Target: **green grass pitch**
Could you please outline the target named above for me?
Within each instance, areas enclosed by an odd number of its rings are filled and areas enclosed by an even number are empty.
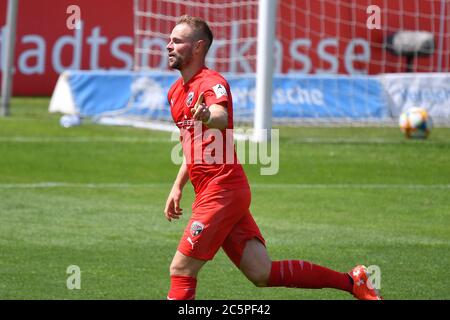
[[[182,203],[185,213],[181,221],[169,223],[163,215],[165,201],[178,169],[169,159],[173,144],[168,133],[123,127],[111,127],[89,124],[67,129],[59,126],[59,116],[47,113],[49,98],[14,98],[9,118],[0,118],[0,299],[165,299],[169,285],[168,267],[190,212],[193,195],[192,186],[186,185]],[[310,261],[341,271],[347,271],[357,263],[380,266],[382,294],[387,299],[450,299],[450,128],[434,128],[429,139],[422,141],[407,141],[397,128],[284,128],[280,130],[280,170],[276,176],[261,176],[259,165],[244,165],[252,187],[252,212],[265,238],[271,259],[300,259]],[[199,276],[197,299],[353,299],[349,294],[331,289],[314,290],[279,288],[255,288],[232,264],[220,250],[215,259],[204,267]],[[69,275],[65,271],[72,264],[81,268],[81,290],[69,290],[65,284]]]

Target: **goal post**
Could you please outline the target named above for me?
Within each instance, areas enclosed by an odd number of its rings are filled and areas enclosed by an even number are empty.
[[[0,112],[0,116],[5,116],[9,115],[9,107],[12,90],[13,71],[13,67],[16,32],[17,10],[18,4],[18,0],[8,0],[7,17],[7,34],[4,52],[6,56],[0,55],[4,58],[0,62],[2,65],[2,78],[1,95]]]
[[[265,141],[270,139],[270,134],[272,114],[273,64],[273,51],[275,40],[276,13],[277,7],[277,0],[260,0],[258,18],[258,29],[257,64],[256,91],[255,96],[254,131],[253,140],[257,142]]]

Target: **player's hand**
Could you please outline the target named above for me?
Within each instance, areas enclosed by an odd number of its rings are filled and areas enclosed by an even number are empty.
[[[212,114],[204,102],[203,104],[203,93],[204,92],[200,93],[199,97],[196,103],[192,109],[191,110],[192,115],[193,113],[193,117],[194,121],[198,121],[207,122]]]
[[[166,219],[169,221],[173,219],[179,219],[182,214],[183,209],[181,208],[180,207],[180,203],[182,195],[182,191],[181,190],[173,187],[167,199],[165,209],[164,211]]]

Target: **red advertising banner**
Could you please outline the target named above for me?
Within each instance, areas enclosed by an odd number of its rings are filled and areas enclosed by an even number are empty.
[[[437,49],[431,57],[421,57],[415,60],[415,71],[424,72],[450,71],[450,24],[448,19],[442,19],[440,0],[418,1],[393,0],[388,3],[384,0],[340,0],[336,1],[298,0],[280,0],[274,55],[276,72],[287,73],[306,73],[377,74],[381,72],[405,72],[406,60],[386,51],[385,46],[386,36],[397,30],[421,30],[433,32]],[[133,0],[19,0],[17,32],[14,64],[15,68],[13,90],[14,95],[51,95],[59,73],[67,69],[84,70],[131,70],[133,66],[134,39],[133,28]],[[256,43],[240,43],[233,48],[223,47],[213,51],[216,58],[233,58],[228,62],[220,62],[215,65],[219,71],[254,72],[255,62],[245,59],[255,55]],[[4,57],[4,50],[7,0],[0,0],[0,57]],[[369,5],[380,6],[380,28],[368,29],[371,13],[366,10]],[[231,32],[245,34],[247,29],[244,23],[237,23]],[[174,15],[171,10],[162,2],[157,13]],[[74,14],[79,14],[81,23],[75,24]],[[168,39],[161,39],[159,49],[164,50],[163,43]],[[450,3],[446,1],[446,10],[450,15]],[[222,15],[211,15],[218,20]],[[227,36],[222,33],[218,38]]]
[[[13,95],[50,95],[61,72],[66,69],[124,69],[128,70],[132,68],[133,41],[133,14],[132,1],[126,0],[75,0],[20,0],[18,10],[16,46],[15,53],[15,68],[13,90]],[[74,4],[80,7],[82,24],[79,29],[69,29],[67,23],[73,11],[67,13],[67,9]],[[5,33],[4,28],[6,21],[6,12],[7,0],[0,0],[1,47],[2,53]]]

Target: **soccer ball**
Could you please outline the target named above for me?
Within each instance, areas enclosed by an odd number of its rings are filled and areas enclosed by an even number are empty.
[[[408,138],[424,139],[428,137],[432,126],[431,119],[427,112],[424,108],[417,107],[413,107],[401,113],[399,120],[399,125],[401,130],[405,135]]]
[[[60,119],[60,125],[65,128],[68,128],[73,126],[77,126],[81,124],[81,120],[79,116],[78,115],[64,114]]]

